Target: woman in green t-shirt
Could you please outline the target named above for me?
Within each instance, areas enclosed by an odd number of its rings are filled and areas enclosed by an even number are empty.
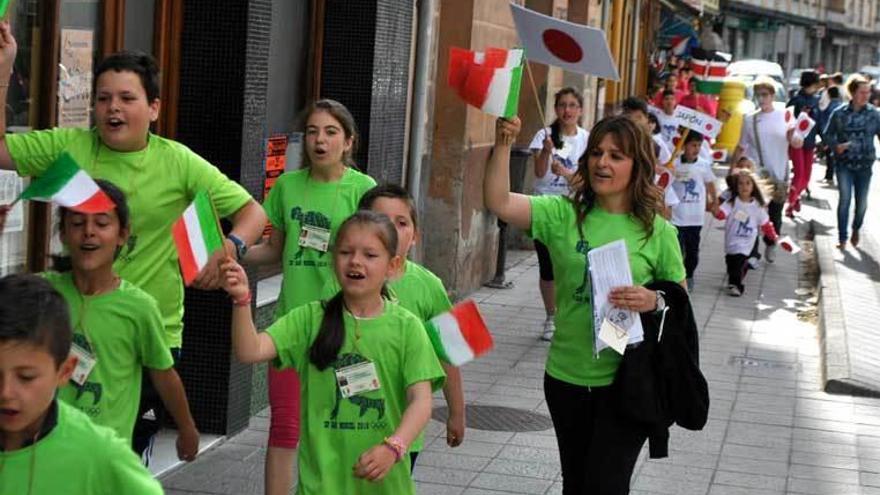
[[[644,428],[621,417],[614,408],[610,390],[621,356],[609,347],[599,351],[596,339],[588,251],[621,239],[625,242],[634,286],[613,288],[607,299],[613,307],[639,312],[652,312],[664,304],[657,293],[643,286],[654,281],[674,281],[684,284],[685,273],[675,228],[660,215],[663,204],[662,193],[653,183],[655,161],[651,136],[624,116],[602,119],[592,130],[585,153],[578,164],[573,198],[557,196],[529,196],[509,192],[509,150],[520,129],[520,119],[497,120],[495,149],[488,163],[484,188],[485,203],[500,219],[528,232],[547,246],[554,266],[560,274],[556,281],[556,329],[548,355],[544,382],[545,396],[555,429],[560,453],[564,493],[628,494],[631,474],[648,433]]]
[[[297,307],[273,323],[265,332],[257,333],[252,317],[248,284],[244,270],[231,259],[225,266],[224,288],[233,299],[232,340],[237,359],[246,363],[273,361],[274,366],[296,369],[301,376],[302,394],[303,433],[299,453],[297,494],[302,495],[336,494],[413,495],[415,491],[406,451],[424,428],[431,415],[431,391],[442,385],[444,374],[419,319],[399,305],[389,303],[386,281],[399,270],[402,260],[396,253],[397,233],[387,216],[369,211],[359,211],[340,225],[331,261],[341,289],[328,301],[316,301]]]
[[[322,289],[333,277],[329,250],[334,242],[337,229],[346,218],[356,211],[358,202],[365,191],[376,185],[372,178],[356,170],[351,157],[356,149],[358,138],[354,119],[344,105],[334,100],[325,99],[314,102],[306,112],[305,141],[302,169],[282,174],[271,189],[263,204],[273,228],[268,241],[252,248],[245,257],[245,262],[254,265],[282,265],[283,272],[282,285],[276,306],[275,319],[279,318],[300,305],[320,299]],[[294,369],[279,371],[270,367],[268,374],[269,399],[271,408],[269,442],[265,466],[266,493],[270,495],[287,495],[293,483],[293,467],[299,435],[299,380]]]

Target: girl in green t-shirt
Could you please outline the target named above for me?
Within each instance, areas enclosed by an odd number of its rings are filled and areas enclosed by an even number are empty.
[[[138,409],[143,375],[145,371],[178,427],[177,453],[180,460],[191,461],[197,456],[199,445],[199,435],[189,409],[185,391],[162,333],[160,313],[153,298],[116,274],[113,268],[114,260],[127,241],[129,233],[129,212],[125,194],[110,182],[98,179],[98,186],[116,204],[112,210],[101,213],[83,213],[61,207],[59,211],[59,228],[61,241],[69,255],[69,267],[63,266],[64,272],[47,272],[43,275],[68,302],[74,332],[72,352],[79,360],[79,367],[70,382],[59,389],[58,397],[88,415],[96,424],[109,427],[130,444]]]
[[[578,165],[572,198],[553,196],[532,197],[509,192],[509,163],[510,148],[520,129],[519,118],[497,120],[495,149],[487,164],[484,186],[484,196],[488,208],[502,220],[529,233],[547,246],[554,266],[560,275],[556,280],[556,329],[548,355],[544,381],[545,398],[553,421],[560,453],[564,493],[628,494],[632,470],[649,431],[617,413],[610,386],[622,358],[612,348],[598,349],[592,304],[593,295],[588,254],[591,249],[621,240],[625,243],[634,286],[613,288],[608,295],[610,306],[638,312],[652,312],[665,305],[660,294],[646,288],[646,284],[656,281],[672,281],[684,284],[685,273],[675,228],[660,215],[663,204],[662,191],[653,183],[655,163],[652,137],[641,127],[622,116],[603,119],[592,129],[586,151]]]
[[[430,416],[432,385],[442,385],[443,372],[417,317],[395,304],[387,304],[386,281],[400,269],[402,259],[396,254],[397,232],[387,216],[368,211],[358,211],[341,225],[333,249],[333,268],[342,290],[326,302],[315,301],[296,308],[275,322],[266,332],[257,333],[251,314],[248,282],[244,269],[230,258],[224,266],[225,276],[223,286],[233,299],[232,341],[236,356],[241,362],[252,363],[274,360],[276,366],[296,369],[301,377],[302,408],[304,430],[299,449],[298,494],[348,493],[405,495],[416,493],[408,462],[400,462],[408,447],[424,428]]]
[[[248,251],[244,262],[253,265],[281,265],[283,277],[275,313],[276,320],[300,305],[319,299],[324,286],[333,278],[329,250],[340,224],[354,212],[362,194],[376,184],[372,178],[356,170],[352,158],[359,140],[354,119],[344,105],[334,100],[324,99],[312,104],[306,113],[305,138],[302,169],[282,174],[271,189],[263,204],[272,225],[272,231],[267,242],[258,245]],[[271,410],[269,436],[265,467],[266,493],[272,495],[287,495],[293,483],[293,465],[300,433],[299,379],[294,369],[279,371],[270,367],[268,374],[269,401]]]
[[[422,266],[407,259],[409,252],[419,238],[416,209],[413,198],[404,187],[392,183],[386,183],[369,190],[361,199],[358,209],[369,210],[384,214],[389,217],[397,230],[398,238],[397,254],[404,262],[400,273],[391,281],[390,286],[398,303],[425,322],[438,315],[450,310],[452,306],[441,280],[434,274]],[[461,373],[458,367],[441,361],[447,380],[443,390],[449,412],[447,420],[447,446],[456,447],[463,442],[465,431],[465,409]],[[414,467],[417,456],[423,445],[423,439],[421,435],[411,449],[411,460]]]

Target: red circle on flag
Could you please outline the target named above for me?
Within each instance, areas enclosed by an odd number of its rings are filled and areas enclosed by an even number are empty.
[[[802,120],[799,125],[799,129],[802,131],[806,131],[810,124],[809,123],[807,120]]]
[[[714,127],[712,123],[707,123],[705,124],[705,128],[707,131],[711,131],[713,128]]]
[[[546,47],[550,53],[564,61],[570,63],[576,63],[581,61],[583,57],[583,50],[577,41],[567,33],[556,29],[547,29],[542,34],[542,39]]]

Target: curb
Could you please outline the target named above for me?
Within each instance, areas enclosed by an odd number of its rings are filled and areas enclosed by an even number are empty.
[[[843,314],[843,302],[841,297],[839,281],[836,271],[835,263],[832,254],[836,248],[833,236],[819,235],[814,237],[814,246],[819,268],[819,284],[818,327],[820,344],[821,376],[824,391],[828,393],[867,397],[880,397],[880,391],[852,378],[852,372],[849,353],[848,335]],[[811,220],[809,230],[811,234],[815,234],[815,220]]]

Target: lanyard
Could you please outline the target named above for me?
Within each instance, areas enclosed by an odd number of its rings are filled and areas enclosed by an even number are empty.
[[[33,491],[33,485],[35,466],[37,443],[39,436],[39,430],[35,435],[32,443],[30,447],[31,449],[28,477],[28,488],[27,495],[31,495]],[[7,456],[5,452],[0,460],[0,475],[2,475],[6,464]]]

